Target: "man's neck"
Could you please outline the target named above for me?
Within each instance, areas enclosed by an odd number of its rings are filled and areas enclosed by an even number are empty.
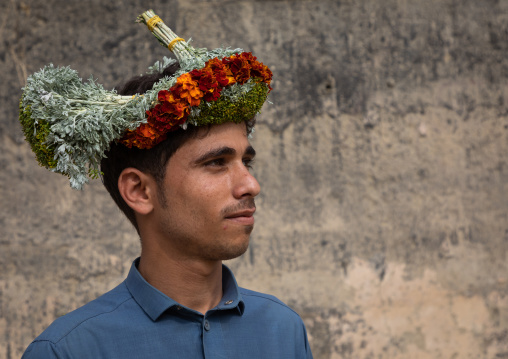
[[[222,283],[222,265],[221,261],[200,261],[196,260],[175,258],[165,255],[164,251],[142,251],[138,269],[145,280],[160,291],[179,303],[184,306],[204,314],[209,310],[217,306],[221,299],[223,294]]]

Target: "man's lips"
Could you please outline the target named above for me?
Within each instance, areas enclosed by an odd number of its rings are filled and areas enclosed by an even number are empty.
[[[254,219],[253,215],[254,215],[256,208],[251,208],[253,209],[247,209],[243,210],[230,214],[228,214],[225,218],[232,221],[245,225],[253,225],[254,223]]]
[[[221,211],[224,219],[225,219],[230,223],[234,223],[242,225],[246,225],[250,226],[254,225],[254,218],[253,216],[256,210],[254,198],[246,198],[232,205],[226,207]]]

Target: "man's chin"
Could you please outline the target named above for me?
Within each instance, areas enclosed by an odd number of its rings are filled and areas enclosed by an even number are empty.
[[[223,249],[215,253],[216,257],[215,259],[220,260],[230,260],[239,257],[245,253],[247,251],[249,243],[249,237],[247,237],[247,238],[238,243],[235,243],[225,248],[221,248]],[[250,234],[250,230],[246,235]]]
[[[248,243],[243,247],[239,248],[238,247],[236,251],[231,251],[227,253],[223,253],[226,254],[222,257],[225,257],[221,260],[229,260],[240,257],[242,255],[247,251],[248,247]]]
[[[253,230],[254,226],[255,225],[249,225],[244,227],[245,234],[250,235]]]

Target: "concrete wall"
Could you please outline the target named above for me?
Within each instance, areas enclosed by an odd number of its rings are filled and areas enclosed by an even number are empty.
[[[210,49],[225,43],[252,51],[273,70],[275,78],[271,101],[262,112],[253,143],[259,154],[254,171],[263,189],[258,201],[257,224],[248,253],[230,263],[242,286],[271,293],[293,306],[305,320],[316,359],[341,358],[508,358],[508,0],[223,1],[155,0],[150,5],[180,35]],[[22,135],[17,120],[17,105],[25,77],[46,64],[69,65],[87,79],[91,74],[110,89],[168,54],[134,18],[146,9],[135,1],[69,0],[6,0],[0,3],[0,97],[2,112],[0,116],[0,269],[0,359],[16,358],[51,321],[119,284],[139,250],[138,238],[97,181],[81,192],[70,190],[67,179],[38,167]]]

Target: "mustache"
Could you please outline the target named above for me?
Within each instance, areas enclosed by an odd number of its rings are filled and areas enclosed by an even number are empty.
[[[254,209],[256,208],[254,198],[247,198],[241,200],[237,203],[226,207],[221,210],[221,214],[223,217],[227,217],[236,213],[243,210],[249,209]]]

